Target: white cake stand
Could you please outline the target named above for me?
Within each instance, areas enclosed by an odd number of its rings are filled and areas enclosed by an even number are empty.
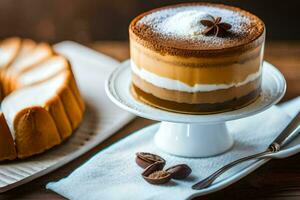
[[[106,83],[106,92],[111,101],[123,109],[142,117],[162,122],[159,129],[156,133],[154,138],[157,146],[164,151],[174,155],[186,157],[208,157],[223,153],[233,145],[233,140],[227,128],[226,121],[235,120],[253,115],[263,111],[275,104],[282,98],[286,90],[286,83],[283,76],[274,66],[267,62],[263,63],[263,72],[262,91],[260,96],[256,101],[249,105],[240,109],[232,111],[215,114],[203,115],[195,115],[183,114],[167,111],[153,107],[138,101],[131,95],[130,91],[131,77],[130,62],[126,61],[110,75]]]

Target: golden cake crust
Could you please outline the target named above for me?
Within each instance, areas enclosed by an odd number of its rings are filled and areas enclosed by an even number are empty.
[[[260,45],[264,40],[265,27],[263,22],[256,16],[242,9],[221,4],[199,3],[184,3],[155,9],[137,16],[131,23],[129,27],[129,32],[131,40],[133,40],[146,47],[163,54],[168,54],[178,56],[188,57],[192,56],[196,57],[200,56],[216,56],[218,53],[223,55],[230,54],[239,53],[248,49],[254,48]],[[185,39],[173,37],[169,37],[154,29],[151,24],[141,23],[141,19],[154,13],[169,9],[185,7],[190,7],[188,6],[208,7],[224,9],[235,12],[248,20],[248,23],[241,22],[241,28],[244,29],[243,34],[230,33],[226,37],[223,42],[217,43],[212,43],[199,39],[195,41],[190,39]],[[214,40],[213,36],[209,36]]]
[[[13,160],[17,158],[17,153],[13,138],[9,130],[9,128],[5,119],[3,113],[0,112],[0,152],[0,161],[3,160]]]
[[[16,138],[15,142],[16,144],[18,158],[23,158],[44,152],[46,150],[62,142],[61,140],[55,124],[49,112],[48,112],[43,108],[39,106],[35,106],[33,107],[27,108],[19,112],[15,118],[14,123]]]

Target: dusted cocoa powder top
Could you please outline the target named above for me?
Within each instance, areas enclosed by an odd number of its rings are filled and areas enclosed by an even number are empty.
[[[233,7],[219,4],[197,3],[189,3],[159,8],[142,14],[134,19],[130,25],[130,36],[132,37],[141,43],[162,53],[185,55],[215,52],[227,50],[233,50],[237,48],[246,48],[247,45],[256,46],[264,40],[253,42],[263,34],[264,30],[264,24],[258,17],[246,11]],[[225,23],[230,24],[230,29],[223,35],[210,35],[204,34],[208,27],[201,23],[202,20],[212,21],[217,18],[221,18],[220,23]]]

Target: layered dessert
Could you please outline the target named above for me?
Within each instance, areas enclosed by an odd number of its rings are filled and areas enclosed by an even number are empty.
[[[175,112],[195,114],[216,113],[240,108],[252,102],[260,95],[261,87],[263,54],[265,37],[265,27],[263,22],[253,14],[235,7],[217,4],[197,3],[189,3],[160,8],[141,14],[132,21],[129,27],[132,79],[131,92],[136,99],[155,107]]]

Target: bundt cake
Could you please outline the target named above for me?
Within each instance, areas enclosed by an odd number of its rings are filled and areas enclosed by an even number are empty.
[[[85,105],[79,91],[69,62],[64,56],[57,54],[49,44],[45,43],[37,43],[31,40],[14,37],[0,41],[0,84],[1,88],[0,93],[1,100],[0,123],[0,161],[7,160],[13,160],[19,158],[24,158],[41,153],[50,148],[59,144],[71,135],[74,130],[78,127],[83,117]]]

